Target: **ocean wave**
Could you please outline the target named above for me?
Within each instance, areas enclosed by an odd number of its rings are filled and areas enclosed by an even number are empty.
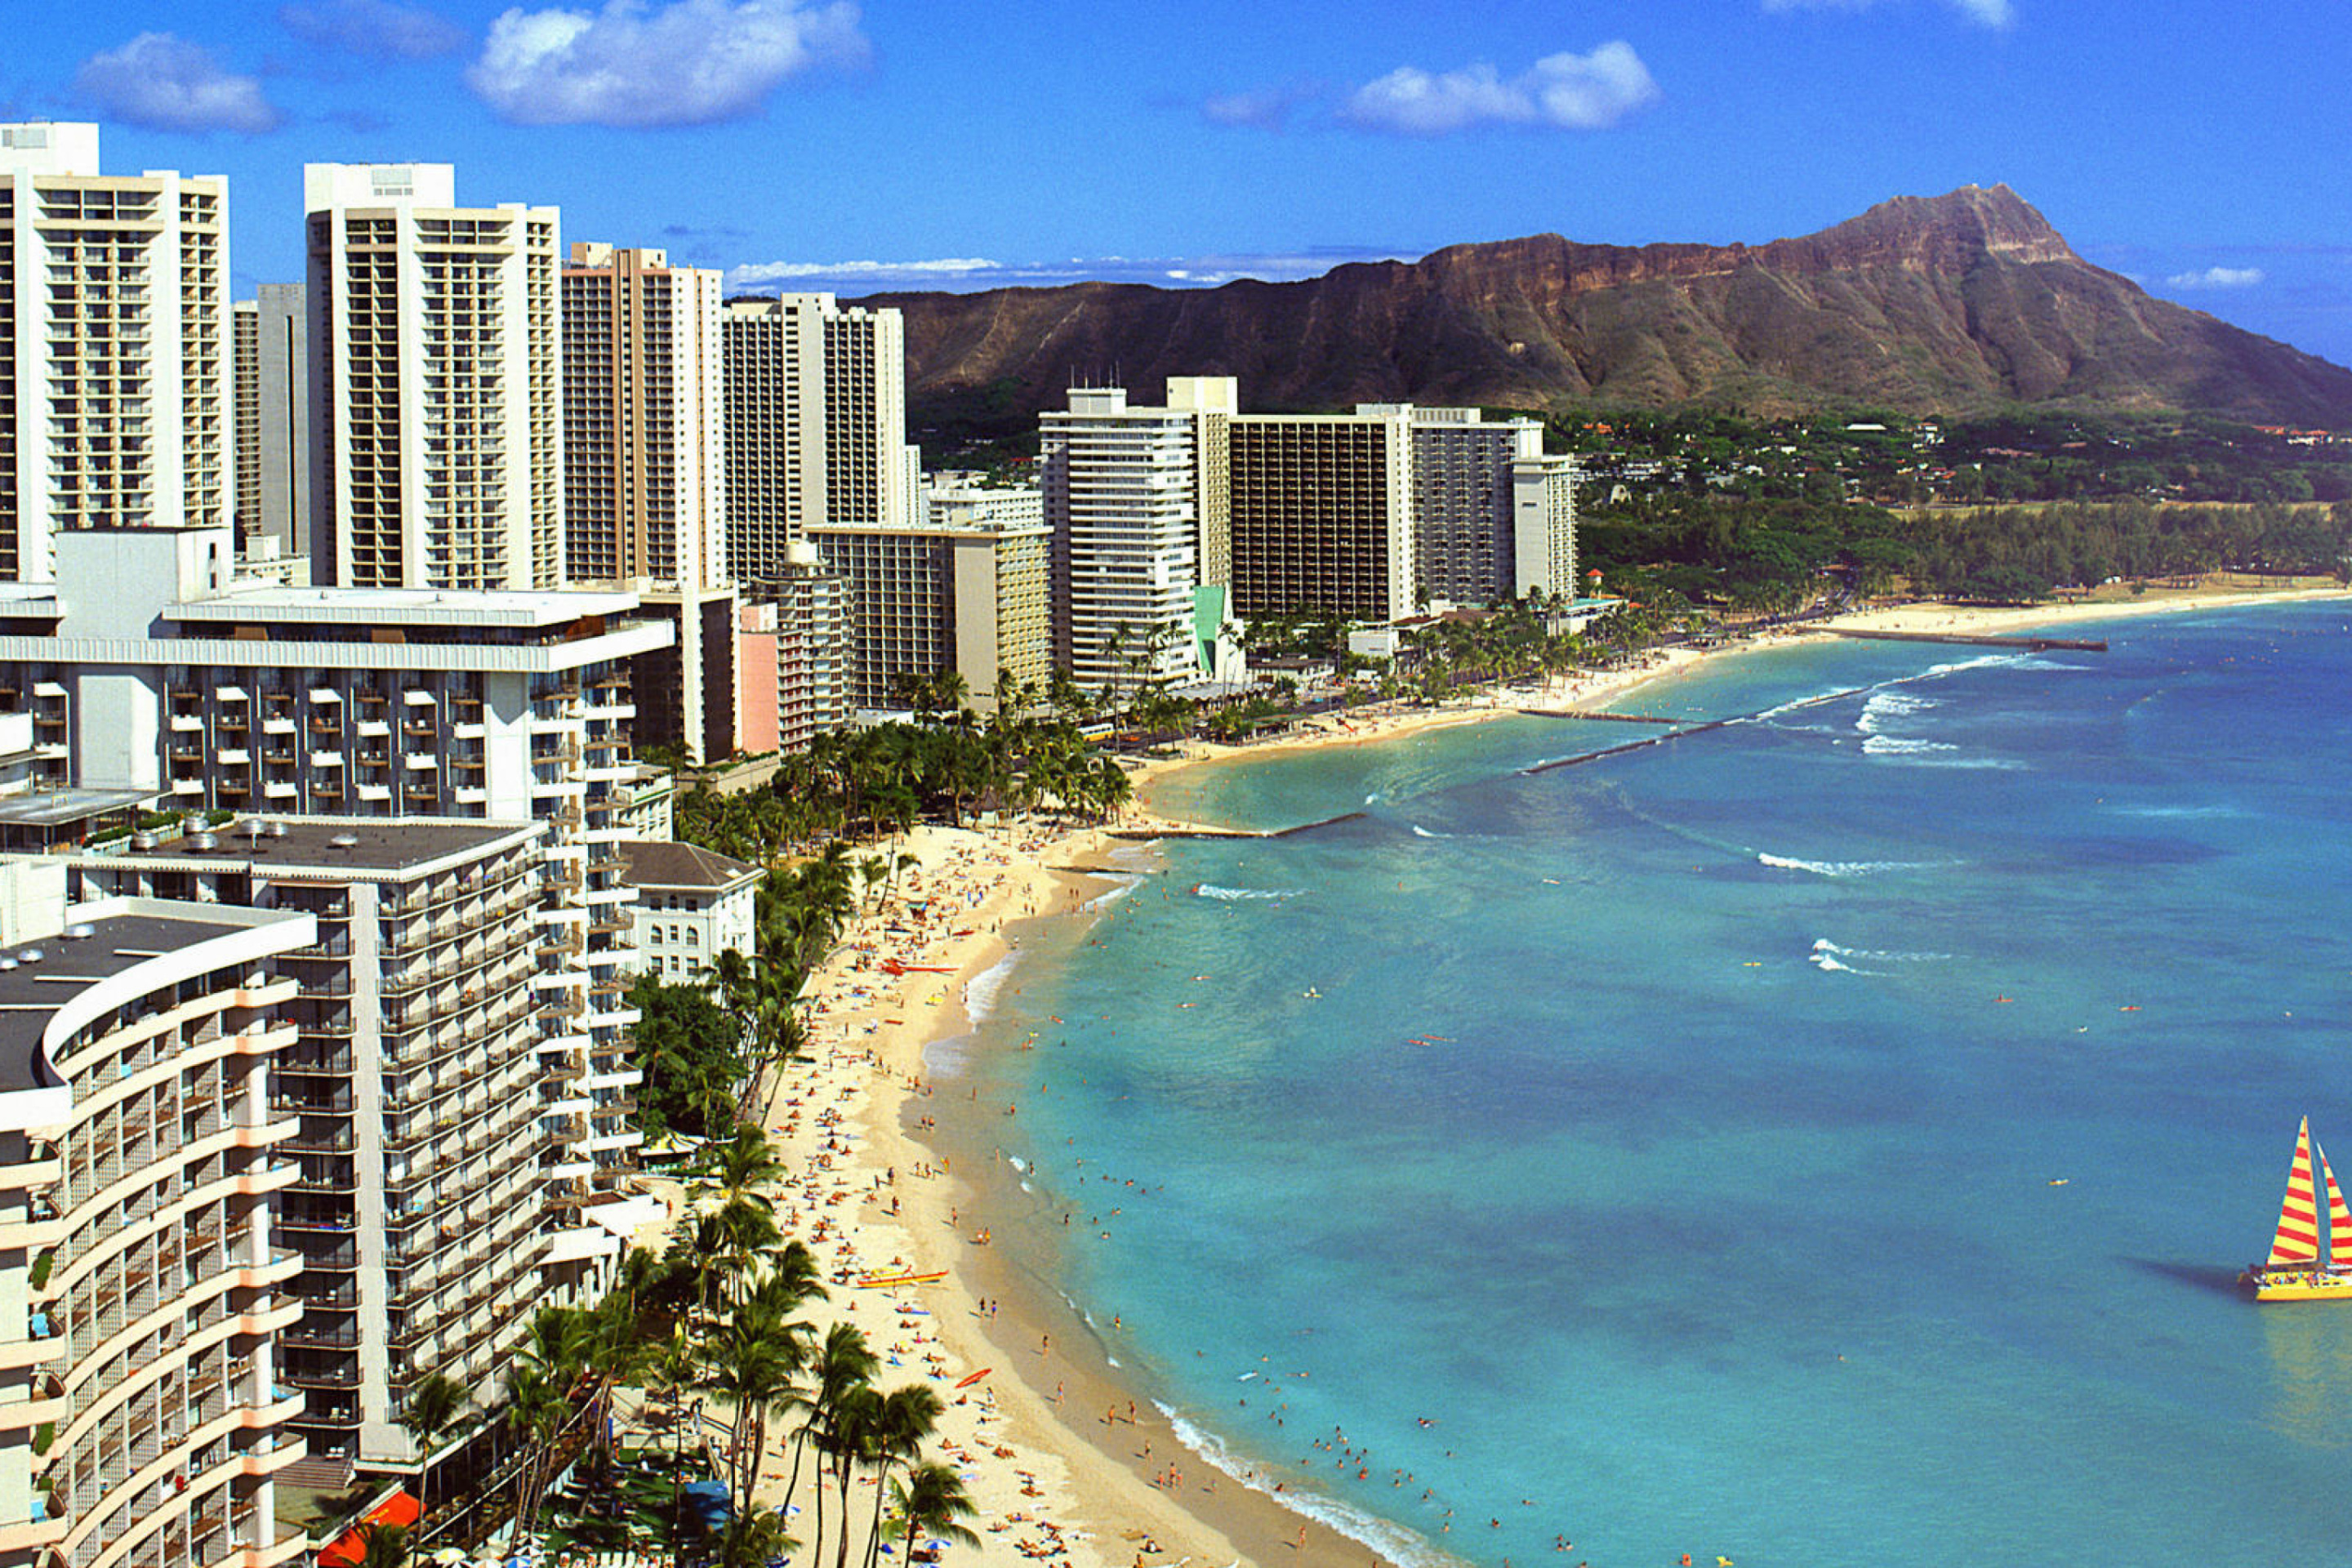
[[[1140,873],[1124,873],[1132,879],[1111,888],[1079,906],[1080,912],[1093,912],[1103,909],[1129,894],[1140,884]]]
[[[1018,953],[1009,952],[1003,959],[968,982],[963,992],[962,1005],[968,1018],[976,1025],[992,1016],[1003,985],[1013,973],[1018,959]]]
[[[1301,896],[1305,889],[1236,889],[1203,883],[1195,885],[1192,890],[1197,896],[1225,901],[1250,900],[1276,900]]]
[[[1440,839],[1452,838],[1454,835],[1433,832],[1417,824],[1412,824],[1410,828],[1415,836],[1424,839]]]
[[[1387,1562],[1411,1568],[1461,1568],[1462,1560],[1437,1548],[1418,1533],[1334,1498],[1298,1489],[1288,1473],[1276,1468],[1253,1465],[1236,1456],[1218,1436],[1205,1431],[1163,1402],[1153,1401],[1181,1444],[1230,1479],[1307,1519],[1362,1544]],[[1280,1478],[1286,1489],[1277,1494],[1272,1490],[1271,1478]]]
[[[1937,752],[1950,752],[1959,749],[1954,744],[1911,737],[1866,732],[1861,750],[1867,755],[1917,755]]]
[[[1940,706],[1937,700],[1890,689],[1874,692],[1864,704],[1853,728],[1866,735],[1876,734],[1886,719],[1916,713]]]
[[[1948,962],[1953,957],[1950,953],[1849,949],[1827,938],[1820,938],[1812,945],[1812,952],[1819,954],[1881,963],[1927,963]]]
[[[1950,866],[1953,862],[1846,861],[1819,861],[1758,852],[1757,860],[1767,868],[1801,871],[1829,879],[1843,879],[1869,876],[1885,872],[1939,869]]]
[[[1843,963],[1832,954],[1816,950],[1809,955],[1809,961],[1816,967],[1825,972],[1870,974],[1874,972],[1859,970]]]

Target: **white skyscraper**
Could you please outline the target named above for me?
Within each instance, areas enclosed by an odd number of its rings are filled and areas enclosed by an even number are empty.
[[[1182,378],[1171,382],[1169,407],[1129,406],[1122,388],[1071,389],[1068,410],[1042,413],[1040,468],[1045,518],[1053,535],[1056,658],[1083,687],[1129,689],[1144,679],[1184,679],[1200,673],[1194,597],[1203,580],[1202,557],[1223,553],[1216,520],[1203,524],[1202,450],[1212,430],[1220,431],[1234,408],[1234,384],[1230,378]]]
[[[557,209],[509,204],[489,208],[457,208],[450,164],[311,164],[305,167],[313,425],[313,580],[352,586],[478,589],[551,588],[563,580],[563,477]]]
[[[99,127],[87,123],[0,124],[0,580],[51,581],[55,535],[79,528],[228,524],[235,506],[226,181],[163,172],[105,177],[99,168]]]

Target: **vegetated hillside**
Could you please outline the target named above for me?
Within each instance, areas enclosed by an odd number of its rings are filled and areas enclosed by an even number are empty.
[[[2149,295],[2129,279],[2084,262],[2041,214],[2004,185],[1888,201],[1821,233],[1753,247],[1659,243],[1636,248],[1579,244],[1554,235],[1444,248],[1415,263],[1349,264],[1313,280],[1189,290],[1097,283],[967,294],[894,293],[866,300],[905,312],[911,423],[998,436],[1033,426],[1037,409],[1063,406],[1066,387],[1118,379],[1144,402],[1172,374],[1234,374],[1246,410],[1307,409],[1397,400],[1537,408],[1598,402],[1661,407],[1696,401],[1764,416],[1851,405],[1953,415],[2023,403],[2102,409],[2201,411],[2260,423],[2352,426],[2352,371]]]

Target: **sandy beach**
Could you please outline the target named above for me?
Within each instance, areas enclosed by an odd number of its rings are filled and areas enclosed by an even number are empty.
[[[804,994],[813,1059],[790,1066],[768,1095],[762,1119],[792,1174],[775,1195],[784,1235],[808,1241],[824,1265],[833,1296],[811,1312],[819,1328],[853,1321],[886,1361],[880,1386],[927,1379],[949,1405],[928,1456],[955,1461],[980,1508],[981,1547],[953,1549],[951,1562],[1009,1564],[1018,1558],[1084,1564],[1286,1563],[1361,1565],[1395,1557],[1292,1511],[1271,1489],[1285,1475],[1264,1475],[1254,1490],[1190,1452],[1141,1394],[1124,1385],[1103,1335],[988,1241],[992,1211],[1017,1195],[1017,1174],[989,1155],[992,1130],[1018,1109],[961,1100],[929,1082],[926,1050],[971,1033],[970,1008],[1006,981],[998,968],[1015,947],[1058,949],[1099,917],[1121,858],[1139,868],[1150,847],[1111,837],[1183,825],[1152,814],[1152,796],[1178,770],[1310,745],[1359,744],[1538,707],[1591,706],[1627,698],[1644,683],[1682,674],[1706,654],[1682,650],[1648,655],[1626,668],[1481,695],[1472,702],[1372,717],[1325,715],[1284,740],[1239,748],[1200,742],[1135,769],[1138,807],[1107,826],[1069,831],[918,827],[903,845],[920,863],[880,905],[856,921]],[[1843,616],[1836,626],[1890,631],[2010,633],[2066,621],[2347,595],[2339,585],[2263,590],[2238,584],[2001,611],[1913,605]],[[781,1500],[791,1457],[780,1436],[761,1466],[762,1500]],[[936,1283],[863,1289],[858,1278],[946,1271]],[[1728,653],[1830,629],[1816,626],[1732,646]],[[851,1496],[854,1518],[871,1514],[873,1495],[863,1484]]]

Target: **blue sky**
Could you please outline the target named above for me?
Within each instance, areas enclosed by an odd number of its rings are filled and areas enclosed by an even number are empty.
[[[1177,284],[1308,275],[1339,262],[1549,230],[1592,242],[1763,240],[1822,228],[1885,198],[2004,181],[2041,208],[2084,255],[2179,301],[2352,364],[2352,202],[2346,199],[2352,55],[2341,4],[2127,5],[2116,0],[644,0],[513,5],[462,0],[214,0],[208,3],[16,6],[0,70],[0,112],[100,121],[109,171],[168,168],[230,175],[237,289],[300,277],[300,165],[309,160],[454,162],[461,202],[560,205],[567,237],[668,247],[676,259],[728,268],[736,285],[866,290],[1103,277]]]

